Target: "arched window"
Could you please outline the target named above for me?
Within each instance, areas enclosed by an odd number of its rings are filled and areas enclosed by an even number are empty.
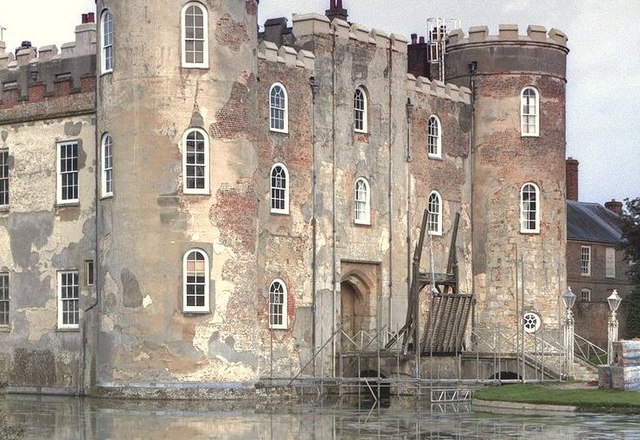
[[[288,133],[288,99],[285,87],[279,83],[274,83],[271,87],[269,92],[270,124],[270,130],[279,132]]]
[[[440,121],[438,117],[432,114],[428,120],[428,157],[437,158],[441,158],[441,126]]]
[[[525,87],[521,93],[521,136],[539,136],[539,96],[537,90],[532,87]]]
[[[112,15],[109,10],[104,10],[101,16],[100,23],[101,39],[100,37],[101,57],[101,73],[107,73],[113,71],[113,38]]]
[[[442,235],[442,205],[441,198],[440,194],[436,191],[432,191],[429,196],[428,201],[428,206],[427,229],[429,234],[434,235]]]
[[[182,67],[195,68],[208,68],[209,63],[208,58],[208,13],[206,8],[200,3],[192,2],[186,4],[182,10],[182,21],[181,25],[182,39]]]
[[[102,136],[101,151],[101,197],[109,197],[113,196],[113,161],[112,138],[108,132]]]
[[[269,327],[273,329],[287,329],[288,324],[287,315],[287,291],[285,283],[281,280],[277,279],[271,283],[269,290]]]
[[[540,214],[539,191],[538,186],[532,183],[527,183],[521,188],[520,197],[520,210],[521,232],[524,233],[540,233]]]
[[[193,128],[186,131],[183,137],[183,146],[182,150],[183,158],[183,192],[191,194],[209,194],[209,141],[207,133],[201,129]]]
[[[354,216],[354,222],[357,224],[370,225],[370,189],[368,181],[364,178],[358,178],[355,183],[355,193]]]
[[[272,166],[270,177],[271,199],[271,213],[288,214],[289,212],[289,185],[288,172],[286,166],[280,162]]]
[[[368,117],[367,113],[368,105],[367,100],[367,96],[365,91],[362,87],[358,87],[355,91],[354,96],[354,129],[356,132],[367,133],[367,121]]]
[[[204,252],[198,249],[193,249],[186,252],[183,259],[183,312],[209,312],[209,276],[210,272],[208,255]]]

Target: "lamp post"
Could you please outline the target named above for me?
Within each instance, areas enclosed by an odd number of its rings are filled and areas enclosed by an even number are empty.
[[[611,295],[607,299],[611,313],[608,322],[608,363],[610,366],[614,357],[613,350],[613,342],[618,339],[618,322],[616,312],[621,302],[621,298],[618,294],[616,289],[614,289]]]
[[[565,372],[568,377],[572,376],[574,360],[574,317],[571,309],[575,302],[576,297],[569,286],[566,292],[561,296],[565,307],[564,343],[565,353]]]

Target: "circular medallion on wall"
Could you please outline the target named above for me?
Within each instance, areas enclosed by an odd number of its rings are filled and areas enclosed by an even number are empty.
[[[523,321],[524,331],[528,333],[534,333],[539,329],[541,324],[541,320],[539,316],[535,313],[531,312],[526,312],[523,317]]]

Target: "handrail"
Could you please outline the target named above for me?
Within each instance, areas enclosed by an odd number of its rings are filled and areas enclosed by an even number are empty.
[[[607,351],[581,336],[574,333],[575,343],[575,354],[582,360],[592,366],[602,365],[607,363]],[[598,363],[594,363],[591,359],[596,358]],[[586,345],[586,354],[585,351],[585,347]]]

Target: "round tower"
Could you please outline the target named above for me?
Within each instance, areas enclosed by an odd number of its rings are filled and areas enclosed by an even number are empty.
[[[251,382],[257,378],[255,287],[256,198],[255,194],[256,160],[255,142],[248,133],[255,133],[255,101],[257,29],[257,0],[187,1],[97,0],[98,31],[97,44],[97,141],[99,145],[97,222],[98,246],[97,255],[100,325],[97,344],[96,384],[117,387],[127,384],[206,382]]]
[[[529,26],[526,35],[519,35],[517,25],[501,25],[497,36],[490,36],[486,27],[471,28],[467,39],[459,29],[449,35],[445,61],[447,81],[470,87],[473,91],[474,127],[471,151],[472,165],[473,256],[474,292],[477,298],[476,323],[478,328],[495,326],[512,329],[515,335],[517,326],[523,324],[526,332],[557,330],[562,310],[560,297],[566,288],[565,127],[565,108],[567,37],[553,28],[549,33],[541,26]]]

